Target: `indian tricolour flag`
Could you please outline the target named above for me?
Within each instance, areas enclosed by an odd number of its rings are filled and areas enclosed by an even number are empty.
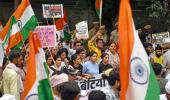
[[[99,17],[99,19],[102,19],[102,10],[103,0],[96,0],[95,2],[95,6],[96,12]]]
[[[23,44],[28,37],[29,36],[29,32],[33,30],[34,30],[34,29],[37,25],[37,18],[36,18],[32,8],[30,4],[29,0],[22,0],[21,4],[20,4],[16,10],[12,15],[8,21],[6,25],[3,29],[1,33],[0,31],[0,37],[4,43],[5,42],[6,44],[11,42],[5,41],[7,40],[12,40],[14,39],[18,41],[16,41],[11,43],[11,45],[13,45],[12,47],[17,44],[20,43],[18,44]],[[17,28],[17,31],[16,29],[13,33],[13,27]],[[18,36],[22,36],[22,39],[18,39]],[[15,23],[14,21],[15,19]]]
[[[40,42],[38,36],[34,36],[31,32],[29,39],[30,50],[29,53],[28,62],[26,78],[25,77],[24,91],[22,96],[22,100],[53,100],[52,90],[49,82],[48,73],[48,67],[46,63],[45,56],[45,54],[42,48],[41,47]]]
[[[120,64],[120,71],[121,91],[121,100],[159,100],[160,90],[159,91],[159,86],[155,77],[151,64],[149,63],[149,59],[143,46],[138,36],[138,34],[135,28],[135,26],[132,17],[132,13],[130,5],[129,0],[121,0],[120,6],[119,19],[119,28],[118,26],[119,32],[119,36]]]

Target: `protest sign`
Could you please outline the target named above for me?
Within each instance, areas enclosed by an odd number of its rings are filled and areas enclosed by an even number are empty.
[[[76,28],[77,32],[76,33],[76,37],[79,39],[88,39],[89,37],[88,30],[88,26],[87,21],[82,21],[76,24]]]
[[[92,79],[78,80],[76,81],[78,84],[80,88],[84,93],[85,90],[87,94],[88,94],[93,90],[100,90],[104,92],[104,91],[109,89],[109,85],[107,81],[107,80],[102,78],[101,74],[97,75],[93,78]],[[88,95],[85,96],[80,97],[80,100],[87,100],[88,99]]]
[[[34,29],[34,33],[37,33],[40,39],[41,44],[43,48],[48,47],[52,47],[56,46],[56,29],[55,25],[51,25],[47,26],[37,26],[35,30]]]
[[[170,37],[169,36],[169,32],[160,32],[162,33],[158,33],[152,34],[152,40],[154,40],[157,44],[168,43],[166,42],[170,42],[168,41]]]
[[[43,14],[44,18],[63,18],[63,5],[61,4],[54,4],[56,5],[50,4],[45,4],[41,5],[43,6]]]

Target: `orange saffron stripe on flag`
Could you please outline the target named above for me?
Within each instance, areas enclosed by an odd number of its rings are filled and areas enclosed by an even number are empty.
[[[132,18],[132,14],[130,6],[129,0],[121,0],[119,15],[119,20],[118,24],[119,24],[118,28],[119,34],[119,42],[120,58],[120,74],[121,88],[121,92],[120,96],[121,100],[126,100],[126,92],[128,88],[129,77],[130,67],[130,61],[131,55],[133,48],[134,42],[133,29],[132,22],[133,22]]]
[[[22,95],[22,100],[25,100],[25,98],[29,92],[32,88],[36,80],[36,63],[35,54],[36,56],[35,48],[36,48],[34,44],[35,42],[34,43],[34,38],[32,33],[30,33],[29,40],[30,50],[28,60],[27,72],[24,85],[24,91]]]
[[[14,47],[16,45],[21,41],[22,41],[23,38],[20,32],[17,32],[17,33],[9,38],[9,41],[8,46],[6,50],[7,55],[8,54],[10,49]]]
[[[99,10],[100,8],[100,6],[101,0],[96,0],[95,5],[96,9]]]
[[[14,15],[17,21],[22,15],[27,6],[31,5],[30,4],[29,0],[22,0],[22,2],[21,3],[12,15],[13,17]],[[0,36],[1,40],[3,40],[8,32],[8,31],[10,27],[10,23],[11,17],[10,17],[7,23],[3,29],[1,33],[0,31]]]

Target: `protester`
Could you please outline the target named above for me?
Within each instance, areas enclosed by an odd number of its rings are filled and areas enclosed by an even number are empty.
[[[99,67],[97,63],[96,64],[97,54],[96,52],[91,52],[89,53],[90,59],[90,60],[84,63],[83,66],[83,73],[88,74],[96,75],[99,74]]]
[[[93,51],[97,53],[97,61],[99,62],[101,54],[102,54],[102,51],[104,47],[104,44],[103,39],[98,39],[96,38],[102,34],[99,30],[96,35],[95,35],[88,41],[88,45],[89,51]],[[95,39],[96,40],[95,44],[96,42],[96,47],[94,43]]]
[[[76,54],[80,57],[81,61],[81,64],[85,63],[86,59],[85,61],[86,57],[86,50],[84,48],[80,48],[76,50]]]
[[[69,78],[67,74],[60,74],[58,75],[57,74],[53,75],[50,79],[52,88],[54,95],[54,100],[59,100],[60,96],[60,91],[62,90],[59,90],[59,85],[60,85],[65,82],[69,81]]]
[[[104,74],[110,86],[109,89],[102,91],[106,94],[107,100],[119,100],[120,98],[119,94],[120,90],[120,77],[118,69],[109,69],[105,71]]]
[[[162,53],[163,55],[162,51],[162,47],[161,46],[157,46],[155,50],[155,54],[153,55],[152,59],[154,63],[158,63],[162,65],[163,63],[163,58]]]
[[[170,94],[169,96],[170,92],[170,82],[169,80],[165,86],[166,92],[165,94],[161,94],[160,96],[160,100],[170,100]]]
[[[78,85],[75,81],[69,81],[67,82],[66,82],[60,85],[60,87],[59,87],[61,91],[60,92],[60,96],[61,100],[78,100],[78,96],[80,92],[80,89]]]
[[[153,45],[150,43],[145,43],[144,46],[147,54],[148,54],[150,60],[153,56]]]
[[[160,90],[160,94],[162,94],[166,93],[165,88],[165,86],[168,81],[167,79],[162,78],[162,65],[157,63],[153,63],[152,65],[153,67],[154,73],[155,71],[157,81],[159,82]]]
[[[117,43],[118,39],[118,22],[116,22],[115,25],[115,30],[114,30],[110,33],[111,37],[110,35],[110,40],[111,42],[116,41]]]
[[[56,55],[54,58],[54,62],[55,61],[53,65],[49,67],[50,69],[50,76],[54,76],[53,75],[61,73],[61,70],[63,66],[62,65],[62,61],[60,56]],[[64,64],[63,63],[63,65],[64,65]]]
[[[46,62],[48,66],[52,66],[53,62],[53,58],[50,54],[46,54],[45,56],[46,58]]]
[[[98,90],[90,92],[89,97],[88,95],[88,100],[106,100],[106,96],[105,93],[101,92],[103,91]]]
[[[59,55],[62,61],[62,63],[63,61],[66,66],[70,65],[69,64],[68,51],[66,48],[63,48],[59,50],[57,54],[58,55]]]
[[[20,69],[17,67],[22,63],[21,54],[19,52],[15,51],[11,51],[9,55],[9,58],[10,62],[6,67],[3,72],[3,81],[2,79],[3,86],[3,90],[4,94],[10,94],[15,96],[17,100],[20,100],[20,94],[23,90],[23,84],[21,80],[21,78],[19,74]]]
[[[99,73],[103,73],[102,72],[107,70],[108,69],[113,67],[109,64],[109,54],[105,53],[104,52],[101,56],[102,60],[99,65]]]
[[[107,53],[109,54],[109,64],[111,64],[113,68],[119,68],[120,62],[119,54],[117,52],[117,44],[114,42],[112,42],[109,47],[109,49]]]
[[[166,71],[166,75],[170,74],[170,48],[168,51],[163,54],[163,64],[164,68]]]

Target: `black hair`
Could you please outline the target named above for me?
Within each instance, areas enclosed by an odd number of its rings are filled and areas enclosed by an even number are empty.
[[[82,45],[81,41],[75,41],[73,45],[76,46],[77,43],[80,43]]]
[[[97,39],[96,38],[96,43],[99,43],[97,42],[102,41],[104,43],[103,39],[99,39],[101,38]]]
[[[91,92],[90,93],[88,97],[88,100],[106,100],[106,94],[99,90],[94,90]]]
[[[71,65],[73,66],[74,65],[74,61],[77,59],[78,55],[77,54],[73,54],[71,57]]]
[[[83,48],[79,48],[76,50],[76,54],[80,54],[82,52],[86,50]]]
[[[58,55],[56,55],[53,57],[54,59],[55,62],[58,58],[62,58]]]
[[[20,57],[21,53],[18,51],[14,50],[10,52],[8,57],[10,62],[13,62],[13,60]]]
[[[120,77],[119,72],[118,70],[112,70],[109,74],[109,76],[105,79],[107,79],[110,86],[114,86],[116,81],[116,80],[120,81]]]
[[[152,66],[154,71],[156,75],[160,75],[162,71],[162,65],[158,63],[152,63]]]
[[[51,58],[51,55],[47,53],[46,52],[45,57],[47,61],[50,56]]]
[[[154,49],[157,50],[162,50],[162,47],[160,46],[158,46]]]
[[[92,57],[94,54],[98,54],[96,52],[92,51],[93,52],[89,52],[88,55],[88,56]]]
[[[106,56],[110,54],[103,52],[105,53],[102,53],[101,57],[102,59]]]
[[[152,47],[153,45],[150,43],[145,43],[144,46],[146,48],[150,46]]]
[[[66,58],[68,55],[68,50],[65,48],[61,48],[61,50],[60,48],[57,54],[57,55],[61,56],[61,54],[65,52],[66,54]]]
[[[73,54],[71,57],[71,59],[72,61],[77,59],[78,55],[77,54]]]
[[[79,92],[80,94],[80,89],[78,85],[75,81],[70,81],[63,83],[60,85],[60,90],[59,88],[61,96],[61,100],[75,100],[75,97],[78,96]]]

